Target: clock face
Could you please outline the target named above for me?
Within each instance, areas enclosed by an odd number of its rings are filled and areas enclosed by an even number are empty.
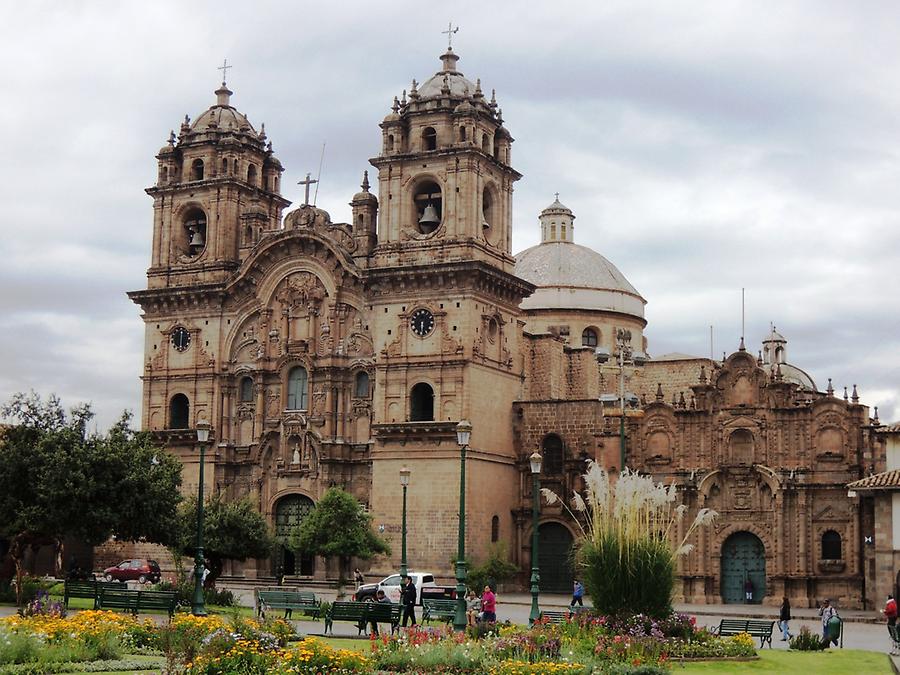
[[[414,311],[411,316],[410,324],[413,332],[420,337],[425,337],[433,331],[434,327],[434,316],[429,310],[421,308]]]
[[[178,327],[171,333],[171,340],[172,344],[177,351],[183,352],[190,346],[191,338],[190,332],[185,327]]]

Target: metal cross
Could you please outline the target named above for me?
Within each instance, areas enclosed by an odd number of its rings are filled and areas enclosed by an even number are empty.
[[[225,58],[223,62],[223,66],[216,68],[222,71],[223,75],[222,76],[223,85],[225,84],[227,76],[227,70],[234,66],[227,66],[227,58]]]
[[[306,173],[306,179],[298,182],[298,185],[305,185],[305,199],[304,206],[309,206],[309,189],[311,184],[319,183],[317,179],[311,179],[311,173]]]
[[[557,192],[556,191],[555,196],[556,201],[558,201],[559,193]]]
[[[442,34],[447,34],[448,38],[448,51],[452,49],[452,35],[458,32],[459,28],[458,25],[455,29],[452,25],[452,21],[448,23],[448,28],[446,31],[442,31]]]

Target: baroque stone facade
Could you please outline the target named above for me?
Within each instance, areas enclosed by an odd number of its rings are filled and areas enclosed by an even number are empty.
[[[819,391],[784,359],[786,341],[773,330],[763,360],[741,349],[721,361],[676,355],[646,359],[644,299],[610,261],[574,241],[575,214],[556,199],[540,216],[541,244],[512,256],[513,142],[495,98],[457,70],[457,55],[448,48],[435,75],[396,98],[382,125],[382,151],[369,161],[377,171],[377,197],[367,176],[351,201],[352,223],[333,223],[328,212],[307,202],[292,210],[279,191],[282,169],[265,134],[231,105],[231,91],[222,83],[215,104],[181,129],[158,154],[158,182],[146,191],[154,200],[153,249],[147,289],[128,294],[142,309],[146,329],[142,421],[185,465],[185,492],[197,491],[198,460],[195,427],[211,425],[205,487],[235,498],[249,495],[283,537],[331,486],[344,487],[368,506],[376,524],[400,551],[400,467],[409,466],[409,555],[412,566],[450,577],[458,525],[460,453],[454,427],[463,418],[473,423],[466,473],[466,548],[477,561],[493,542],[504,542],[522,570],[530,568],[531,486],[527,456],[540,447],[544,456],[543,485],[563,494],[578,488],[588,457],[617,472],[620,468],[618,386],[627,385],[625,464],[679,484],[691,510],[710,505],[724,514],[717,527],[701,536],[697,554],[682,562],[683,598],[718,603],[740,574],[750,575],[769,599],[784,593],[803,603],[826,594],[854,605],[862,601],[861,512],[844,487],[878,459],[871,454],[866,407]],[[559,509],[545,506],[540,522],[542,588],[568,591],[571,576],[567,561],[576,527]],[[271,560],[235,564],[230,572],[250,577],[275,574],[322,578],[330,573],[321,560],[300,560],[281,546]],[[612,366],[623,334],[629,337],[634,365]],[[398,554],[372,563],[371,573],[390,572]],[[818,555],[825,537],[832,553],[838,535],[838,558]]]

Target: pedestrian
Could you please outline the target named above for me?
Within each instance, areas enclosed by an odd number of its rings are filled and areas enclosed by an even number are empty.
[[[891,654],[897,654],[898,637],[896,631],[898,611],[897,603],[892,594],[888,594],[886,603],[884,609],[881,610],[886,619],[888,632],[891,638]]]
[[[753,600],[753,593],[754,589],[753,584],[751,580],[748,576],[744,584],[745,599],[747,603],[751,603]]]
[[[406,583],[401,592],[401,600],[403,607],[402,626],[406,628],[408,620],[411,620],[412,627],[417,625],[415,613],[415,608],[417,600],[417,590],[412,578],[408,576],[406,579]]]
[[[481,599],[482,609],[482,621],[489,623],[496,623],[496,596],[489,585],[485,585]]]
[[[823,631],[822,636],[822,649],[828,648],[832,642],[837,646],[838,642],[838,634],[839,630],[834,630],[835,626],[831,625],[832,619],[839,618],[836,610],[831,604],[830,599],[825,599],[823,605],[819,608],[818,613],[822,620]]]
[[[375,602],[383,604],[392,604],[390,600],[382,589],[379,589],[376,594],[375,598]],[[372,634],[377,637],[379,634],[378,624],[376,620],[372,619],[370,623]]]
[[[355,582],[358,587],[364,584],[364,579],[363,575],[358,567],[357,567],[354,574],[355,578]]]
[[[470,588],[467,595],[467,626],[474,626],[479,619],[482,608],[481,599],[475,594],[474,590]]]
[[[570,603],[570,607],[574,608],[576,604],[583,607],[583,603],[584,587],[579,580],[575,579],[573,586],[573,595]]]
[[[782,632],[782,641],[786,641],[794,636],[789,631],[789,622],[791,619],[791,607],[787,597],[783,597],[783,601],[780,609],[779,620],[779,627]]]

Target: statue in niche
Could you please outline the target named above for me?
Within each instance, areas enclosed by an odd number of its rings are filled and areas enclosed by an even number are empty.
[[[301,462],[301,456],[298,442],[294,442],[293,451],[291,463],[292,466],[298,466]]]

